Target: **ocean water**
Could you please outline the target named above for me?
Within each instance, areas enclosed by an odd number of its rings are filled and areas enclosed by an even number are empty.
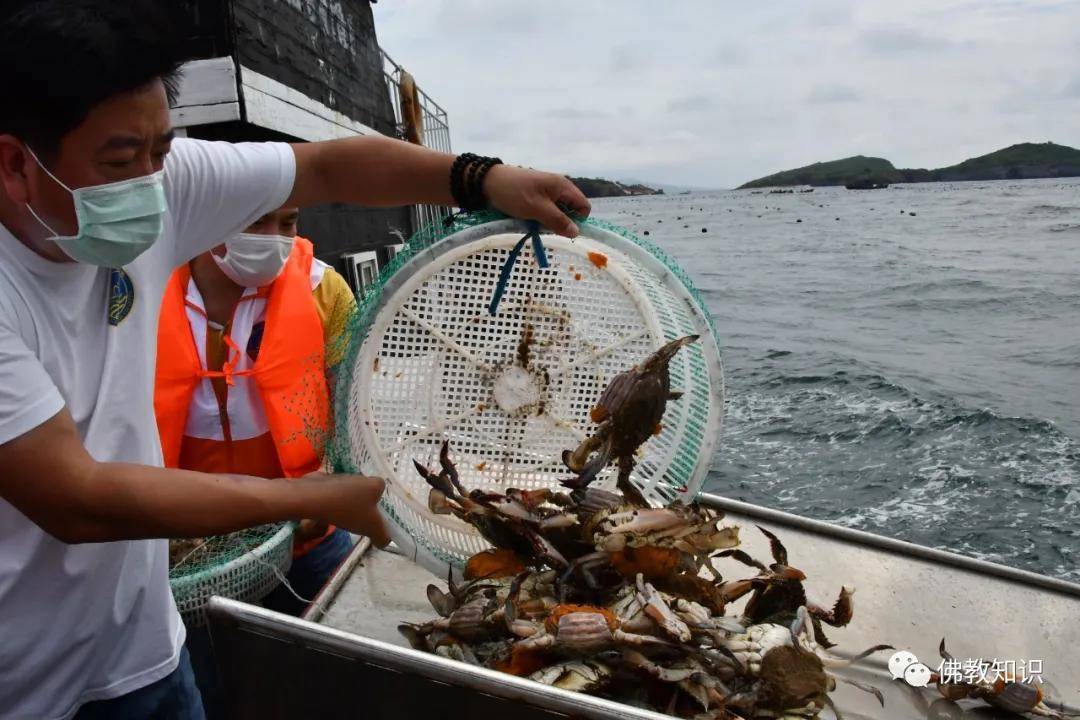
[[[714,460],[706,489],[729,497],[1079,582],[1080,544],[1080,179],[903,185],[873,192],[825,188],[798,194],[734,191],[595,200],[594,215],[627,227],[658,243],[689,271],[714,316],[721,338],[728,387],[724,440]]]

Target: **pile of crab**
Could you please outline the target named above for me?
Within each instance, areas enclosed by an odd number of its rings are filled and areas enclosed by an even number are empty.
[[[551,490],[490,492],[464,489],[444,443],[438,473],[416,465],[430,486],[429,507],[435,513],[452,514],[475,527],[494,547],[467,559],[461,585],[449,578],[447,592],[431,584],[426,593],[439,618],[420,625],[406,624],[399,628],[414,648],[568,689],[593,694],[683,717],[724,718],[814,718],[832,702],[829,696],[838,679],[828,671],[890,647],[880,644],[844,660],[832,654],[821,625],[843,626],[853,618],[852,591],[843,587],[831,609],[809,603],[803,586],[804,573],[788,564],[787,551],[779,539],[766,530],[774,561],[766,565],[739,549],[739,528],[721,525],[722,513],[691,503],[652,508],[589,485],[569,492]],[[758,571],[733,580],[722,579],[712,561],[726,556]],[[740,615],[728,615],[729,603],[746,599]],[[878,690],[842,679],[857,686],[882,699]]]

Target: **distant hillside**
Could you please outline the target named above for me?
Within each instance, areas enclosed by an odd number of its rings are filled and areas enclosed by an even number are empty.
[[[804,167],[777,173],[744,184],[738,189],[780,186],[801,185],[824,186],[845,184],[855,180],[868,179],[874,182],[893,182],[897,175],[897,169],[888,160],[860,155],[839,160],[815,163]]]
[[[618,182],[624,185],[640,185],[661,190],[666,194],[674,194],[690,192],[710,192],[723,189],[715,186],[711,187],[692,185],[677,185],[669,183],[660,183],[629,177],[618,178]]]
[[[990,154],[967,160],[956,165],[931,172],[933,179],[947,181],[962,180],[1015,179],[1080,176],[1080,150],[1048,142],[1043,144],[1025,143],[1017,144]]]
[[[639,184],[625,184],[615,181],[597,178],[583,178],[571,177],[569,178],[588,198],[615,197],[641,195],[652,195],[663,194],[663,190],[659,190]]]
[[[740,188],[798,185],[842,185],[864,180],[889,183],[1043,178],[1080,176],[1080,150],[1048,142],[1040,144],[1022,143],[982,156],[966,160],[956,165],[937,169],[897,169],[887,159],[859,156],[811,165],[770,175],[744,184]]]

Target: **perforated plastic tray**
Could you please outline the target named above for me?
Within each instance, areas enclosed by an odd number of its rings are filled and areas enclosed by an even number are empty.
[[[685,274],[666,256],[626,232],[592,221],[581,223],[582,234],[574,240],[543,234],[548,267],[541,268],[528,242],[515,262],[496,316],[488,313],[490,300],[509,253],[528,230],[526,223],[505,219],[447,231],[446,237],[417,236],[404,250],[412,255],[380,278],[380,287],[365,299],[366,316],[354,339],[338,393],[339,441],[344,438],[343,468],[389,479],[383,505],[396,543],[433,571],[442,573],[488,545],[472,528],[453,517],[434,515],[427,508],[428,487],[413,467],[413,460],[436,468],[439,447],[448,438],[464,486],[485,489],[556,487],[571,474],[560,461],[562,451],[574,447],[595,428],[588,415],[609,381],[671,339],[696,333],[702,340],[682,350],[670,365],[672,386],[686,394],[669,404],[660,433],[642,447],[632,479],[653,503],[663,504],[682,494],[692,498],[699,490],[720,437],[723,401],[722,366],[713,327]],[[615,472],[613,467],[601,474],[600,485],[613,484]]]

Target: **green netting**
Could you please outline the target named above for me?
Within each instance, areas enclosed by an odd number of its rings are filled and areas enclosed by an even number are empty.
[[[185,621],[192,626],[201,625],[205,620],[205,609],[210,597],[216,595],[249,602],[261,599],[279,583],[291,564],[293,527],[288,522],[260,526],[225,535],[202,539],[170,540],[170,583],[177,607]]]

